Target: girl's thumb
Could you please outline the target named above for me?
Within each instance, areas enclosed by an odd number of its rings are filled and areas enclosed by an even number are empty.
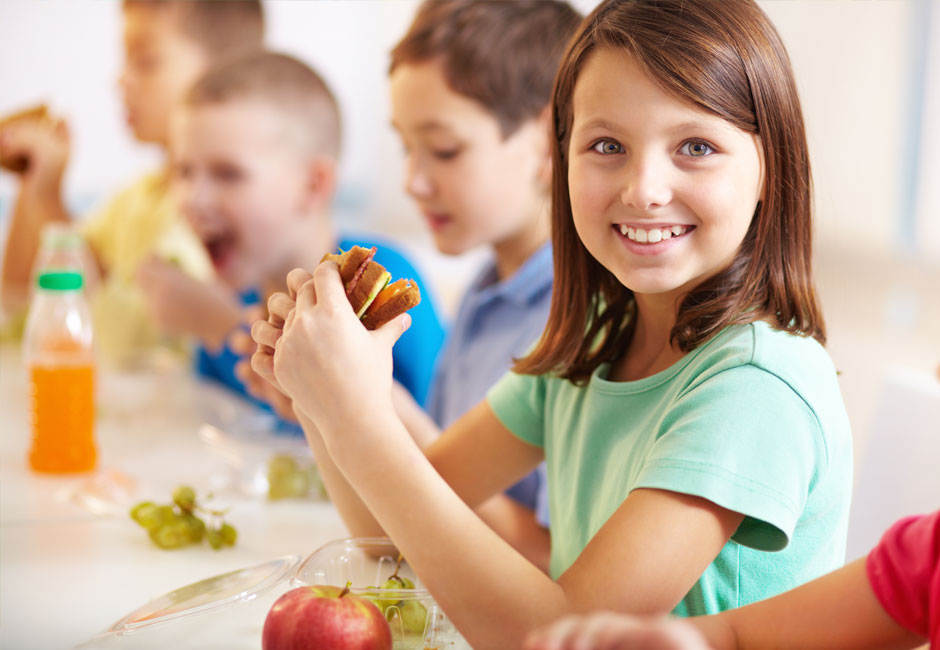
[[[412,320],[408,312],[397,317],[386,323],[376,330],[377,334],[388,342],[389,347],[393,346],[404,332],[410,327]]]

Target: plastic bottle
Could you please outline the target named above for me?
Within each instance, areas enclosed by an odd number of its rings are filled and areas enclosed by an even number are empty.
[[[95,371],[91,314],[82,290],[83,278],[77,271],[41,271],[28,315],[24,343],[24,356],[29,375],[32,442],[29,454],[29,465],[38,472],[65,473],[88,471],[96,466],[96,452],[94,438],[94,379]]]
[[[84,239],[71,223],[51,222],[43,227],[40,244],[31,272],[31,286],[35,289],[39,273],[50,270],[71,270],[80,272],[83,277],[83,292],[90,298],[99,284],[98,272],[96,264]]]

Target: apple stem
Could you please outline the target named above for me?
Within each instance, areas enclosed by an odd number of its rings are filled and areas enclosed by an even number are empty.
[[[350,592],[350,589],[351,581],[347,581],[347,582],[342,591],[337,598],[341,598]]]

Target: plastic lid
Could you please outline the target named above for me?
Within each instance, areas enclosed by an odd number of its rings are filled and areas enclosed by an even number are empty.
[[[38,285],[41,289],[55,291],[71,291],[80,290],[83,285],[83,278],[81,273],[73,271],[46,271],[39,274],[38,279]]]
[[[259,597],[287,578],[299,561],[299,556],[291,555],[246,568],[215,576],[183,587],[163,595],[135,610],[113,625],[106,634],[126,634],[147,627],[179,619]]]

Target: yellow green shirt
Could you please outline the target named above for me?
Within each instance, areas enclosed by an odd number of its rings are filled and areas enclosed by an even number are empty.
[[[118,362],[128,361],[137,353],[153,345],[157,340],[157,333],[146,310],[146,303],[136,284],[136,275],[139,265],[153,255],[176,262],[186,272],[199,279],[208,280],[213,274],[211,263],[202,244],[179,213],[171,196],[169,180],[164,172],[147,174],[119,193],[81,222],[80,229],[102,266],[105,277],[93,301],[95,330],[98,349],[105,357]]]

